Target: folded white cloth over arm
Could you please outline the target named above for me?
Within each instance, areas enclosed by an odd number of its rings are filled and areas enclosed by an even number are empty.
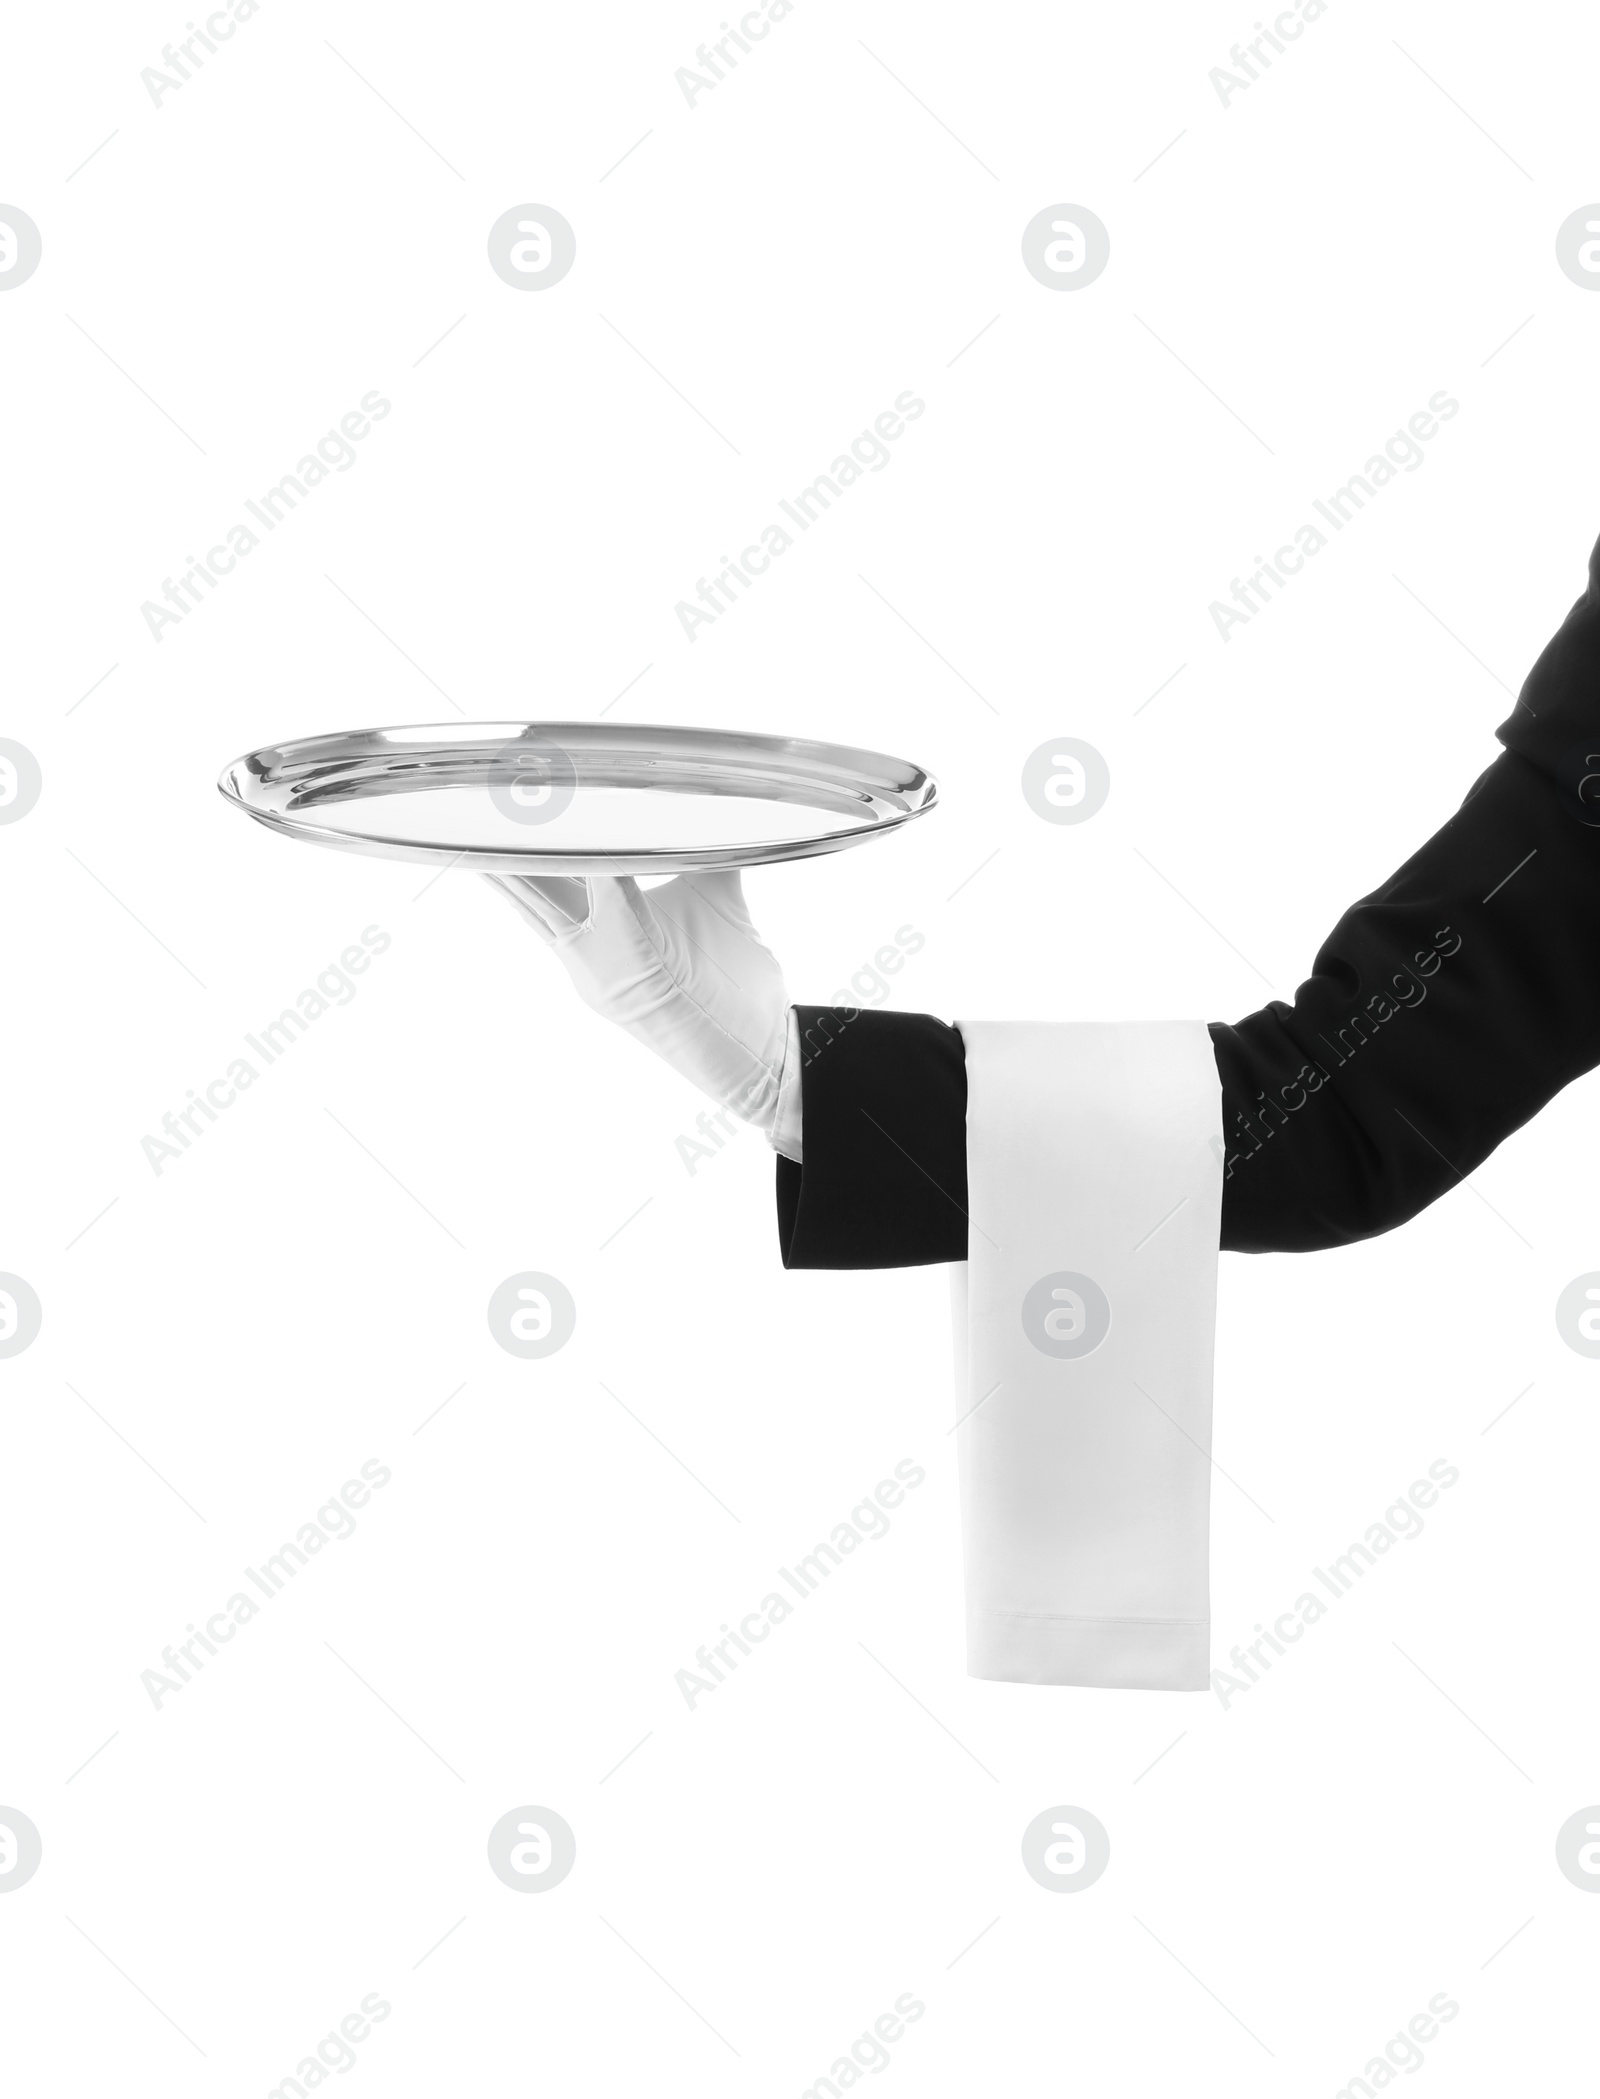
[[[1222,1181],[1221,1099],[1214,1054],[1203,1022],[1113,1024],[960,1023],[968,1076],[968,1263],[953,1267],[958,1436],[966,1567],[969,1674],[1040,1684],[1196,1690],[1209,1685],[1208,1531],[1212,1369]]]

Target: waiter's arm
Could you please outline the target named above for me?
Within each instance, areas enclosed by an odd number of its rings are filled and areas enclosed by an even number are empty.
[[[1586,590],[1529,675],[1512,718],[1497,733],[1506,750],[1471,788],[1460,811],[1380,888],[1350,908],[1325,942],[1295,998],[1211,1029],[1221,1083],[1226,1157],[1221,1246],[1236,1251],[1311,1250],[1348,1243],[1398,1226],[1454,1185],[1567,1084],[1600,1061],[1600,799],[1587,801],[1585,775],[1600,798],[1600,544],[1595,547]],[[804,1165],[778,1159],[779,1233],[786,1267],[859,1268],[963,1260],[966,1256],[966,1084],[960,1036],[928,1016],[799,1007]]]

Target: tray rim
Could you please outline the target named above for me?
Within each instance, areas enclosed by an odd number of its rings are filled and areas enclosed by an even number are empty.
[[[916,763],[866,748],[747,730],[565,718],[381,724],[363,729],[333,731],[261,745],[228,762],[217,778],[222,798],[276,834],[361,855],[443,868],[461,867],[482,873],[654,875],[777,864],[838,852],[901,828],[939,805],[936,778]],[[241,782],[247,773],[269,778],[273,767],[331,761],[342,751],[353,759],[434,744],[470,748],[534,739],[561,745],[564,734],[578,750],[584,741],[616,749],[659,747],[665,739],[683,746],[730,744],[757,755],[798,760],[801,774],[808,759],[818,775],[858,789],[877,813],[875,820],[836,831],[777,841],[755,841],[712,847],[661,847],[627,851],[601,849],[432,845],[383,835],[339,830],[251,801]],[[886,797],[906,798],[906,807],[881,809]]]

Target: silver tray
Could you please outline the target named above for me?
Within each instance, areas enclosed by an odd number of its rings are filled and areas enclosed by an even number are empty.
[[[492,873],[652,875],[767,864],[833,853],[898,827],[936,806],[936,781],[911,762],[843,745],[730,731],[591,722],[497,722],[387,727],[301,739],[249,752],[226,767],[217,782],[223,797],[272,830],[317,844],[388,858]]]

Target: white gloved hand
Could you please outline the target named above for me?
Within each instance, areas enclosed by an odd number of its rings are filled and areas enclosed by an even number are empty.
[[[766,1132],[780,1151],[799,1159],[799,1058],[786,1055],[793,1037],[781,966],[756,933],[745,905],[738,869],[682,875],[646,893],[632,877],[486,876],[553,949],[588,1006],[627,1030],[730,1112]]]

